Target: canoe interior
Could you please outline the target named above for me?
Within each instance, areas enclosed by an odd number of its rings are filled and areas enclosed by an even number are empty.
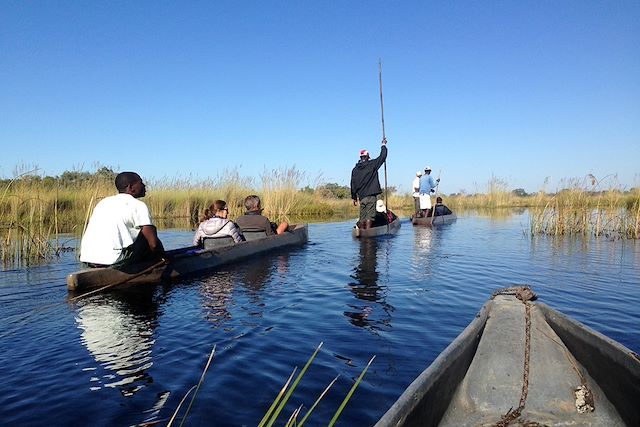
[[[397,233],[399,230],[401,225],[400,222],[400,218],[396,218],[394,221],[387,225],[379,226],[366,229],[361,229],[355,226],[352,230],[352,237],[374,237],[382,235],[393,234]]]
[[[483,307],[476,318],[407,389],[375,426],[426,426],[495,425],[509,409],[518,408],[523,380],[525,313],[524,304],[512,296],[498,296]],[[541,303],[533,303],[531,310],[531,344],[528,394],[520,420],[538,425],[568,425],[611,426],[640,425],[640,361],[630,350]],[[577,413],[574,391],[583,381],[594,396],[595,412]]]
[[[412,225],[423,225],[428,226],[435,225],[448,224],[453,222],[457,220],[457,216],[454,214],[445,215],[432,217],[412,217]]]
[[[306,224],[291,225],[288,232],[263,238],[220,247],[205,249],[190,247],[168,251],[173,261],[167,265],[160,265],[146,272],[145,271],[154,265],[155,261],[137,264],[121,270],[110,268],[94,268],[84,269],[67,275],[67,287],[69,291],[82,292],[117,283],[123,283],[117,287],[127,287],[145,283],[155,283],[166,280],[171,280],[188,275],[207,271],[223,265],[238,261],[276,249],[291,246],[302,245],[308,241],[308,228]]]

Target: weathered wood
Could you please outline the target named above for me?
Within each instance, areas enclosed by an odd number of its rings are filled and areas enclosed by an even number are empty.
[[[374,237],[382,235],[390,234],[394,234],[398,232],[400,228],[400,220],[401,219],[397,218],[389,224],[370,228],[366,229],[361,229],[355,226],[352,230],[352,237]]]
[[[525,340],[525,305],[513,296],[500,295],[484,305],[475,319],[438,357],[429,367],[418,376],[378,422],[375,427],[422,426],[494,425],[512,408],[518,408],[523,384]],[[531,302],[531,341],[527,395],[520,419],[539,425],[623,426],[640,424],[640,361],[635,353],[618,343],[541,303]],[[584,383],[593,395],[595,411],[579,413],[576,408],[575,389]]]
[[[196,247],[183,248],[168,252],[172,262],[166,265],[160,265],[143,275],[138,274],[153,265],[155,261],[137,264],[122,270],[118,270],[111,268],[94,268],[84,269],[67,275],[67,288],[71,291],[87,291],[118,282],[123,282],[123,286],[129,286],[147,283],[155,283],[165,280],[169,280],[191,274],[203,272],[217,267],[264,253],[274,249],[290,246],[302,245],[308,241],[308,228],[306,224],[291,225],[289,231],[279,235],[275,235],[222,247],[209,249],[200,249]]]
[[[444,224],[448,224],[456,221],[457,217],[453,212],[452,214],[446,215],[421,217],[417,217],[413,216],[412,219],[412,225],[421,225],[428,226]]]

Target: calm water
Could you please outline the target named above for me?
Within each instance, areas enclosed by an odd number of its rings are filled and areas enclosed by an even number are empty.
[[[197,383],[213,345],[217,352],[187,422],[191,426],[256,426],[294,366],[302,367],[319,342],[325,344],[296,391],[284,419],[301,403],[309,407],[326,385],[337,375],[341,376],[306,425],[326,425],[371,356],[377,356],[337,425],[364,426],[373,424],[417,375],[461,332],[496,288],[525,283],[531,285],[543,301],[640,353],[640,243],[631,241],[583,240],[540,238],[532,239],[523,233],[528,223],[526,213],[503,218],[463,217],[453,224],[435,229],[414,227],[405,220],[398,236],[361,241],[350,238],[351,222],[310,224],[310,242],[303,248],[282,252],[206,275],[127,293],[112,292],[71,303],[66,301],[65,274],[80,268],[72,253],[55,263],[32,269],[0,272],[0,419],[3,425],[56,425],[127,426],[160,419],[164,425],[190,387]],[[170,248],[189,244],[191,231],[164,231],[160,235]]]

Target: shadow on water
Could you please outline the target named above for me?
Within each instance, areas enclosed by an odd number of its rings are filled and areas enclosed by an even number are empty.
[[[147,371],[153,366],[152,354],[155,341],[154,332],[158,323],[158,314],[160,302],[155,298],[153,288],[145,288],[134,292],[112,292],[87,300],[82,300],[76,303],[77,307],[76,323],[81,332],[80,341],[96,361],[98,366],[84,368],[83,371],[94,371],[91,381],[90,389],[95,391],[105,387],[118,389],[125,396],[131,396],[154,381]]]
[[[388,329],[391,325],[391,314],[395,308],[386,302],[388,274],[383,274],[384,278],[381,280],[379,260],[382,264],[382,268],[388,272],[388,260],[392,237],[368,238],[360,239],[359,246],[358,265],[354,268],[350,278],[354,280],[347,283],[351,291],[359,301],[347,306],[353,310],[343,312],[353,325],[375,331]],[[383,316],[376,316],[376,307],[382,308]]]

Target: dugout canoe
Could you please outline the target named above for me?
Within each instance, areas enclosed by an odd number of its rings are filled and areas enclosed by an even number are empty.
[[[640,357],[619,343],[566,316],[543,303],[527,301],[526,293],[534,294],[527,287],[504,289],[487,302],[473,321],[436,359],[428,368],[419,375],[377,423],[374,427],[423,426],[510,425],[640,426]],[[526,352],[526,320],[530,318],[530,346]],[[528,374],[528,384],[523,387],[525,370]]]
[[[277,249],[292,246],[300,246],[308,241],[308,228],[307,224],[290,225],[289,231],[279,235],[266,236],[263,231],[261,239],[256,233],[244,232],[247,241],[235,244],[231,239],[205,239],[205,248],[189,247],[168,251],[171,263],[154,266],[154,262],[148,262],[130,266],[126,271],[109,268],[88,268],[67,275],[67,287],[69,291],[83,292],[114,284],[121,283],[122,287],[175,279],[182,276],[204,272],[220,266],[238,261]]]
[[[390,223],[386,225],[379,226],[366,229],[361,229],[356,226],[353,227],[352,232],[352,237],[373,237],[390,234],[394,234],[398,232],[400,228],[400,218],[396,218],[395,220]]]
[[[453,212],[452,214],[435,216],[431,217],[432,216],[424,217],[418,217],[412,216],[412,225],[422,225],[427,226],[444,224],[448,224],[453,222],[457,220],[457,216]]]

